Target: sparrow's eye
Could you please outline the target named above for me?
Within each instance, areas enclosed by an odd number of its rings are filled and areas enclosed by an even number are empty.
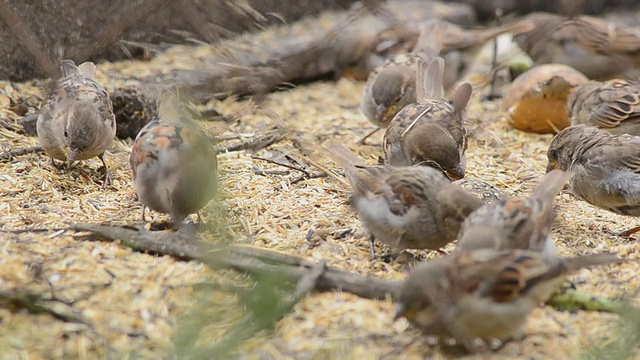
[[[63,134],[65,138],[68,138],[68,132],[66,128],[65,129]]]

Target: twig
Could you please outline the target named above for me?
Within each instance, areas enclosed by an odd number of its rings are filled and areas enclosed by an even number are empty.
[[[327,177],[329,176],[327,174],[323,172],[318,172],[320,173],[313,173],[307,176],[308,175],[302,175],[294,179],[290,182],[293,185],[306,180],[318,178]]]
[[[11,230],[0,230],[0,232],[7,233],[15,234],[30,233],[51,232],[54,232],[61,231],[69,229],[65,227],[66,228],[27,228]]]
[[[273,164],[285,167],[290,169],[293,170],[301,172],[304,176],[310,176],[311,174],[303,168],[290,164],[276,160],[257,156],[252,156],[252,160],[253,159],[264,161]]]
[[[492,75],[489,94],[485,98],[490,101],[502,97],[497,91],[497,82],[498,80],[497,71],[492,71]],[[498,40],[496,37],[493,41],[492,54],[492,61],[491,63],[492,69],[497,69],[498,65]],[[503,13],[502,9],[498,8],[495,10],[496,20],[496,26],[500,26],[501,20]]]
[[[256,136],[252,141],[228,147],[218,146],[216,150],[219,152],[230,152],[248,150],[256,151],[268,147],[285,139],[285,134],[282,132],[276,130],[267,132],[261,136]]]
[[[44,149],[40,146],[36,146],[32,147],[4,152],[0,154],[0,160],[9,160],[15,158],[15,157],[34,153],[39,153],[44,152]]]
[[[121,226],[78,224],[70,227],[71,230],[92,232],[101,236],[86,237],[85,240],[100,241],[119,241],[126,246],[138,251],[171,256],[184,260],[196,260],[204,263],[213,269],[233,269],[237,271],[253,275],[276,274],[281,281],[296,282],[311,268],[317,266],[315,262],[254,247],[234,245],[218,245],[196,240],[193,233],[178,231],[159,231],[149,232],[143,229]],[[364,298],[377,299],[384,299],[389,293],[392,299],[398,299],[399,282],[381,279],[370,276],[363,276],[358,274],[332,268],[328,268],[318,279],[314,291],[326,291],[341,290]]]
[[[328,176],[336,180],[346,186],[349,187],[351,186],[349,182],[342,177],[337,174],[323,165],[313,160],[310,159],[308,160],[310,164],[317,168]]]
[[[275,170],[263,170],[257,166],[253,165],[255,166],[252,166],[252,172],[257,175],[263,176],[274,175],[281,175],[279,176],[286,175],[287,175],[291,172],[287,170],[283,171]]]
[[[70,311],[59,310],[42,305],[41,303],[47,300],[42,298],[39,294],[19,290],[15,291],[0,290],[0,302],[7,304],[9,306],[20,309],[24,309],[34,314],[40,314],[45,313],[63,321],[81,323],[89,325],[88,321]]]

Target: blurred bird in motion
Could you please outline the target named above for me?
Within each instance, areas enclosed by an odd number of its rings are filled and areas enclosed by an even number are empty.
[[[569,18],[554,14],[546,13],[532,13],[520,21],[533,24],[532,29],[516,35],[514,39],[518,46],[534,60],[535,64],[556,63],[565,64],[571,66],[591,79],[604,80],[619,77],[631,77],[639,75],[640,63],[640,29],[626,28],[617,26],[602,19],[588,16],[580,16]]]
[[[187,216],[200,210],[215,196],[217,188],[217,161],[212,139],[206,134],[201,126],[187,109],[185,104],[174,94],[166,93],[160,101],[157,118],[148,123],[138,134],[131,149],[130,160],[133,176],[133,186],[143,207],[142,218],[145,222],[145,207],[170,215],[175,227],[179,227]]]
[[[487,342],[493,339],[506,341],[523,337],[527,318],[533,310],[548,300],[569,273],[585,267],[625,261],[612,254],[586,255],[564,259],[534,251],[478,249],[440,257],[420,264],[408,275],[401,289],[399,303],[395,318],[404,317],[426,334],[442,337],[452,337],[470,352],[488,351]],[[477,339],[483,340],[478,344]]]

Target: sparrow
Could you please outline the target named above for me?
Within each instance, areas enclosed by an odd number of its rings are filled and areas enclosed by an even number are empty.
[[[394,115],[406,105],[416,101],[416,74],[419,60],[423,59],[427,61],[437,56],[440,50],[438,28],[436,24],[431,24],[423,28],[417,44],[411,52],[399,54],[387,60],[370,73],[364,87],[361,102],[361,110],[369,121],[379,128],[367,135],[359,142],[361,143],[380,128],[386,128]]]
[[[138,134],[133,143],[130,156],[134,189],[142,205],[142,221],[145,222],[145,211],[147,207],[153,210],[170,215],[175,228],[179,227],[187,216],[200,210],[215,196],[217,188],[217,160],[212,141],[178,97],[172,94],[165,94],[158,105],[158,117],[147,124]]]
[[[468,83],[462,83],[456,88],[452,104],[445,99],[442,84],[444,65],[444,60],[438,57],[428,62],[420,60],[416,86],[418,90],[417,102],[408,105],[395,115],[385,133],[383,143],[383,147],[386,163],[393,166],[425,165],[434,167],[443,171],[452,179],[460,179],[464,177],[466,166],[466,157],[465,153],[467,146],[466,130],[464,126],[465,116],[465,109],[472,95],[472,86]]]
[[[520,21],[533,23],[532,29],[521,33],[514,36],[514,40],[520,48],[530,56],[536,64],[557,63],[569,65],[582,73],[591,79],[604,80],[626,75],[632,75],[640,66],[640,31],[629,28],[619,27],[602,19],[588,16],[581,16],[569,18],[554,14],[544,13],[532,13]]]
[[[442,337],[452,337],[470,352],[487,351],[487,341],[494,339],[505,341],[523,336],[527,317],[535,308],[548,300],[570,272],[586,267],[625,261],[614,254],[586,255],[565,259],[533,251],[511,249],[507,250],[479,249],[444,256],[418,264],[402,284],[395,320],[402,316],[426,334]]]
[[[583,124],[594,126],[616,134],[627,133],[633,135],[640,135],[640,83],[630,80],[614,79],[604,82],[593,81],[577,87],[569,96],[567,100],[567,113],[572,125]]]
[[[583,200],[593,205],[621,215],[634,216],[640,216],[640,136],[625,134],[613,134],[605,130],[581,124],[566,128],[560,132],[553,138],[547,153],[548,163],[547,168],[548,172],[556,168],[567,171],[572,171],[574,175],[570,182],[570,187],[573,193]],[[640,230],[640,227],[628,231],[624,234],[629,235]]]
[[[92,62],[84,62],[78,66],[71,60],[61,60],[61,67],[62,77],[56,81],[44,102],[37,120],[36,126],[39,143],[45,150],[50,157],[52,164],[56,166],[54,159],[65,161],[68,168],[76,161],[99,157],[106,169],[103,184],[103,189],[110,181],[109,171],[105,159],[105,151],[112,143],[115,137],[116,129],[116,123],[111,101],[107,92],[94,78],[96,67]]]
[[[550,234],[554,218],[553,199],[573,174],[560,170],[553,170],[546,175],[529,198],[523,200],[511,197],[485,205],[470,214],[463,223],[458,235],[457,252],[469,251],[481,248],[487,248],[496,250],[511,249],[517,249],[539,251],[549,255],[556,255],[555,246]]]
[[[452,184],[442,172],[431,167],[415,166],[398,167],[385,165],[367,166],[357,156],[338,144],[332,143],[324,148],[329,156],[345,170],[345,174],[353,190],[351,204],[357,212],[360,220],[371,235],[371,249],[373,258],[373,242],[374,238],[393,248],[402,249],[424,249],[437,250],[455,239],[464,218],[482,205],[482,201],[456,184]]]
[[[455,83],[466,75],[478,54],[487,41],[506,33],[519,33],[531,30],[534,24],[520,21],[489,28],[464,29],[455,24],[439,19],[429,19],[425,25],[437,29],[438,41],[440,45],[440,55],[445,61],[445,71],[443,79],[443,85],[446,91],[451,89]],[[417,45],[420,33],[407,31],[406,27],[400,30],[391,27],[378,34],[379,42],[376,51],[382,55],[390,56],[387,54],[405,52]]]
[[[452,23],[445,22],[444,39],[442,43],[442,50],[440,55],[445,61],[445,71],[443,79],[443,85],[446,90],[453,88],[454,84],[467,75],[481,50],[488,41],[506,33],[511,33],[515,34],[532,29],[532,24],[525,22],[516,22],[488,28],[464,29]]]

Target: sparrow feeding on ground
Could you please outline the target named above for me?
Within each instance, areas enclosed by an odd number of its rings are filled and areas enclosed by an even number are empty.
[[[557,168],[567,171],[572,171],[574,175],[570,182],[571,189],[574,194],[592,205],[623,215],[634,216],[640,216],[640,137],[627,134],[614,134],[598,128],[581,124],[566,128],[557,134],[552,141],[547,152],[548,162],[547,171]],[[640,230],[640,227],[625,231],[623,235],[629,235]]]
[[[423,28],[420,38],[412,52],[400,54],[387,60],[370,74],[364,87],[361,102],[361,110],[368,120],[379,128],[386,128],[394,115],[406,105],[416,101],[416,73],[420,59],[427,61],[437,56],[440,50],[438,27],[433,24]],[[362,144],[372,132],[360,141]]]
[[[575,88],[570,94],[567,100],[567,113],[572,125],[584,124],[594,126],[618,134],[640,135],[640,84],[631,80],[614,79],[604,82],[593,81]]]
[[[472,95],[472,86],[468,83],[463,83],[457,87],[452,104],[445,99],[442,84],[442,80],[444,72],[444,62],[442,58],[437,57],[429,62],[420,60],[419,64],[416,88],[417,92],[417,102],[408,105],[395,115],[385,133],[383,144],[386,164],[394,166],[424,165],[433,167],[445,172],[451,179],[459,179],[465,176],[467,139],[464,124],[465,109]]]
[[[553,170],[544,177],[531,196],[525,200],[516,198],[508,198],[485,205],[472,213],[466,218],[458,235],[458,240],[456,251],[467,251],[482,248],[488,248],[496,250],[511,249],[518,249],[540,251],[549,255],[556,255],[554,244],[550,234],[554,218],[553,203],[554,198],[572,174],[561,170]]]
[[[115,137],[116,129],[116,123],[111,101],[107,92],[94,78],[96,67],[92,62],[85,62],[78,66],[71,60],[61,60],[62,77],[56,81],[40,110],[36,125],[39,143],[51,158],[51,162],[55,166],[55,159],[66,161],[68,167],[76,161],[89,159],[93,157],[99,157],[105,168],[103,187],[106,187],[110,180],[108,167],[105,160],[105,151],[112,143]]]
[[[486,341],[497,339],[505,341],[523,336],[527,318],[534,309],[548,300],[569,273],[584,267],[624,261],[613,254],[587,255],[564,259],[538,252],[522,250],[508,250],[479,249],[471,251],[456,253],[423,262],[412,271],[402,285],[396,319],[403,316],[426,334],[444,337],[453,337],[469,351],[487,350]]]
[[[391,247],[402,249],[424,249],[437,250],[455,239],[461,224],[467,215],[482,205],[482,201],[458,185],[452,184],[442,172],[431,167],[413,166],[397,167],[384,165],[372,166],[365,166],[359,158],[338,144],[330,144],[325,148],[331,158],[345,169],[345,174],[354,191],[351,202],[364,226],[372,235],[371,249],[373,258],[373,237]]]
[[[513,41],[534,60],[535,64],[554,63],[566,64],[576,69],[591,79],[604,80],[620,76],[625,76],[637,75],[637,71],[640,67],[640,30],[620,27],[601,19],[587,16],[580,16],[569,19],[556,14],[544,13],[534,13],[525,17],[522,21],[533,24],[532,29],[516,35]]]
[[[133,186],[143,207],[142,217],[145,222],[145,207],[170,215],[175,227],[179,226],[188,215],[196,212],[205,206],[215,195],[217,188],[217,160],[212,141],[205,133],[200,125],[185,108],[185,104],[171,94],[161,100],[158,110],[158,117],[146,125],[139,133],[133,143],[130,156],[130,162],[133,174]]]

